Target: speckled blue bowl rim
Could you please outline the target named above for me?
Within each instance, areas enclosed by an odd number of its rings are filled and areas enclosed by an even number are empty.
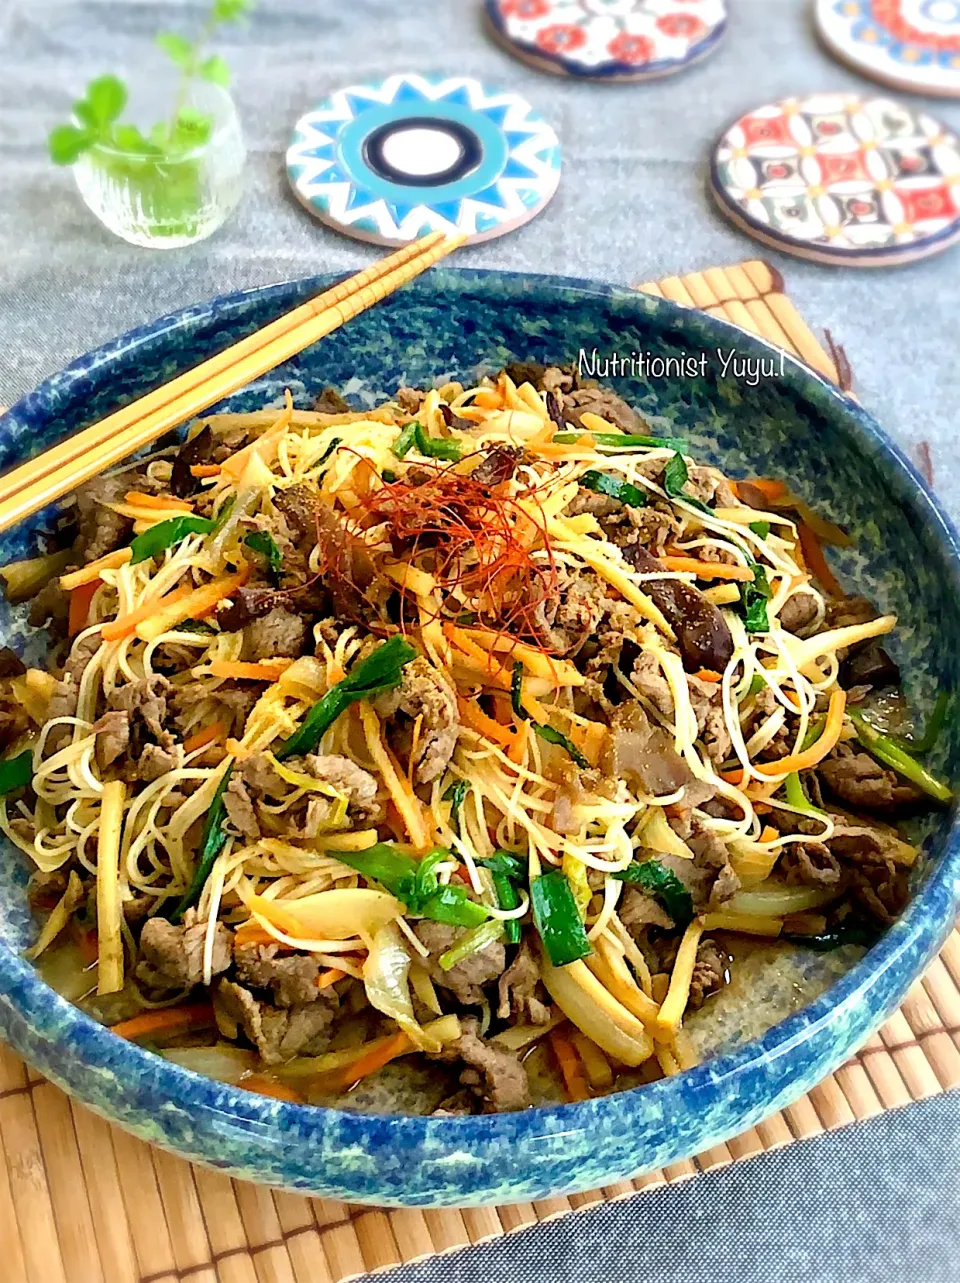
[[[605,1185],[681,1159],[741,1132],[796,1098],[844,1061],[899,1006],[908,989],[941,948],[955,922],[960,901],[960,834],[955,814],[940,857],[912,903],[876,946],[820,998],[749,1043],[681,1075],[606,1098],[514,1114],[459,1118],[363,1115],[274,1101],[206,1079],[118,1038],[57,995],[24,960],[0,945],[0,1032],[39,1071],[104,1116],[154,1143],[243,1178],[352,1202],[399,1206],[460,1206],[528,1200]],[[935,538],[960,595],[960,537],[911,464],[866,411],[808,368],[790,358],[780,385],[886,459],[890,482]],[[576,291],[607,300],[620,316],[633,310],[653,332],[678,332],[721,344],[732,339],[745,354],[769,358],[771,346],[721,321],[664,301],[585,279],[443,268],[432,277],[445,287],[514,289],[532,304],[537,292]],[[141,327],[81,358],[21,400],[8,412],[22,422],[41,417],[57,399],[55,384],[109,375],[110,355],[256,297],[282,296],[295,281],[220,297]]]

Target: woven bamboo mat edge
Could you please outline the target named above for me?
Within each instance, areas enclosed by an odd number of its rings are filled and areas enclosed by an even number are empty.
[[[368,1209],[254,1186],[178,1159],[113,1127],[65,1096],[0,1044],[0,1243],[3,1283],[338,1283],[489,1240],[596,1205],[681,1181],[960,1086],[960,929],[894,1016],[854,1057],[799,1101],[738,1137],[693,1158],[602,1190],[507,1207],[436,1211]],[[713,314],[782,347],[839,385],[850,386],[842,351],[827,352],[787,296],[779,272],[760,259],[641,285],[637,288]]]

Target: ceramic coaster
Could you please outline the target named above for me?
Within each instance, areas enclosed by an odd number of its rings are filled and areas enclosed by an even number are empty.
[[[348,87],[334,94],[298,120],[286,158],[287,174],[296,195],[315,216],[351,237],[383,245],[403,245],[433,230],[465,233],[471,243],[498,237],[530,221],[546,206],[558,187],[561,167],[560,145],[556,133],[521,96],[467,78],[399,74],[377,83]]]
[[[895,265],[935,254],[960,238],[960,139],[927,114],[887,98],[861,98],[847,94],[819,94],[763,106],[738,119],[720,138],[712,158],[711,186],[720,207],[738,226],[763,243],[810,260],[859,267]]]
[[[615,81],[640,81],[677,73],[713,51],[726,28],[726,0],[486,0],[486,18],[495,38],[511,52],[528,63],[557,74]]]
[[[960,96],[960,0],[816,0],[816,23],[824,42],[836,56],[867,76],[900,89],[939,96]]]

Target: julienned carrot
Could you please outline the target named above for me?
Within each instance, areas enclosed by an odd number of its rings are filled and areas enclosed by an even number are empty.
[[[701,669],[695,674],[696,678],[707,683],[716,684],[722,682],[722,675],[714,670],[706,669]]]
[[[208,614],[246,582],[251,572],[250,565],[245,565],[237,573],[218,578],[175,599],[172,593],[155,605],[153,610],[137,623],[134,630],[141,640],[150,642],[188,619],[199,619]]]
[[[798,536],[805,563],[814,576],[830,596],[842,598],[846,595],[827,562],[819,541],[813,531],[804,521],[797,523]]]
[[[293,661],[288,658],[255,662],[227,661],[212,661],[207,670],[212,677],[228,679],[275,682]]]
[[[400,1032],[393,1036],[380,1040],[359,1057],[341,1070],[338,1075],[345,1090],[386,1065],[393,1060],[414,1050],[414,1046],[406,1033]]]
[[[768,825],[763,828],[758,840],[759,844],[767,844],[777,840],[780,836],[779,830],[770,825]]]
[[[70,592],[87,583],[100,580],[102,571],[106,569],[114,569],[119,568],[129,562],[132,556],[132,550],[129,546],[111,552],[76,571],[70,572],[60,577],[60,586],[65,592]]]
[[[105,641],[116,641],[133,634],[138,624],[147,619],[162,606],[166,606],[183,600],[190,595],[191,591],[188,587],[181,587],[162,597],[152,597],[130,612],[103,626],[100,634]]]
[[[752,582],[754,578],[753,572],[744,566],[702,561],[694,558],[667,555],[661,559],[664,566],[670,571],[676,573],[691,573],[702,579],[716,579],[747,582]]]
[[[184,754],[189,754],[217,741],[223,739],[226,735],[228,727],[224,722],[217,720],[207,727],[202,728],[189,736],[183,743]]]
[[[237,928],[235,935],[235,943],[238,947],[251,944],[276,945],[280,951],[293,948],[284,944],[258,923],[250,919]]]
[[[252,1074],[241,1079],[239,1085],[244,1089],[253,1093],[291,1103],[304,1104],[304,1098],[291,1087],[263,1074]]]
[[[809,769],[816,765],[831,752],[838,742],[842,731],[846,702],[846,692],[837,689],[831,696],[826,720],[823,731],[818,739],[806,750],[771,763],[754,764],[754,769],[760,774],[766,776],[781,776]]]
[[[156,1035],[170,1035],[211,1026],[215,1023],[212,1003],[206,1002],[145,1011],[133,1017],[110,1026],[110,1030],[121,1037],[130,1040]]]
[[[516,734],[506,752],[506,756],[515,766],[522,763],[527,744],[528,732],[527,723],[516,724]]]
[[[98,578],[74,588],[70,595],[68,626],[68,635],[74,637],[87,626],[90,606],[95,595],[103,581]]]
[[[589,433],[585,433],[574,442],[567,443],[551,441],[545,444],[531,447],[533,452],[546,458],[562,458],[575,453],[594,448],[596,444],[594,437]]]
[[[548,1037],[562,1075],[567,1093],[571,1102],[585,1101],[590,1098],[591,1094],[581,1063],[574,1046],[559,1029],[552,1029]]]
[[[331,968],[321,972],[317,980],[317,988],[322,990],[329,987],[345,977],[347,973],[337,968]]]
[[[723,781],[737,787],[742,787],[745,777],[745,772],[743,768],[740,768],[725,772],[720,772],[719,776]]]
[[[505,749],[513,745],[516,737],[508,728],[491,718],[473,701],[458,697],[458,704],[461,718],[466,724],[489,740]]]
[[[197,464],[191,466],[190,470],[191,474],[194,478],[208,478],[218,476],[222,470],[220,464]]]
[[[154,495],[137,491],[130,491],[125,494],[125,502],[137,507],[167,511],[181,512],[187,514],[193,511],[193,505],[191,501],[162,495]]]
[[[768,501],[774,501],[784,496],[787,491],[786,485],[783,481],[767,478],[754,478],[748,482],[762,493]]]

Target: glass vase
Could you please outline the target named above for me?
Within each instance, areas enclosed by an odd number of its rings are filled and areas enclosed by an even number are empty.
[[[73,167],[78,188],[87,206],[107,228],[130,243],[147,248],[177,248],[203,240],[219,228],[236,207],[242,193],[242,174],[246,153],[239,119],[230,93],[216,85],[201,82],[190,89],[189,105],[214,118],[213,128],[209,141],[188,152],[165,158],[117,151],[106,145],[98,145],[82,155]]]

